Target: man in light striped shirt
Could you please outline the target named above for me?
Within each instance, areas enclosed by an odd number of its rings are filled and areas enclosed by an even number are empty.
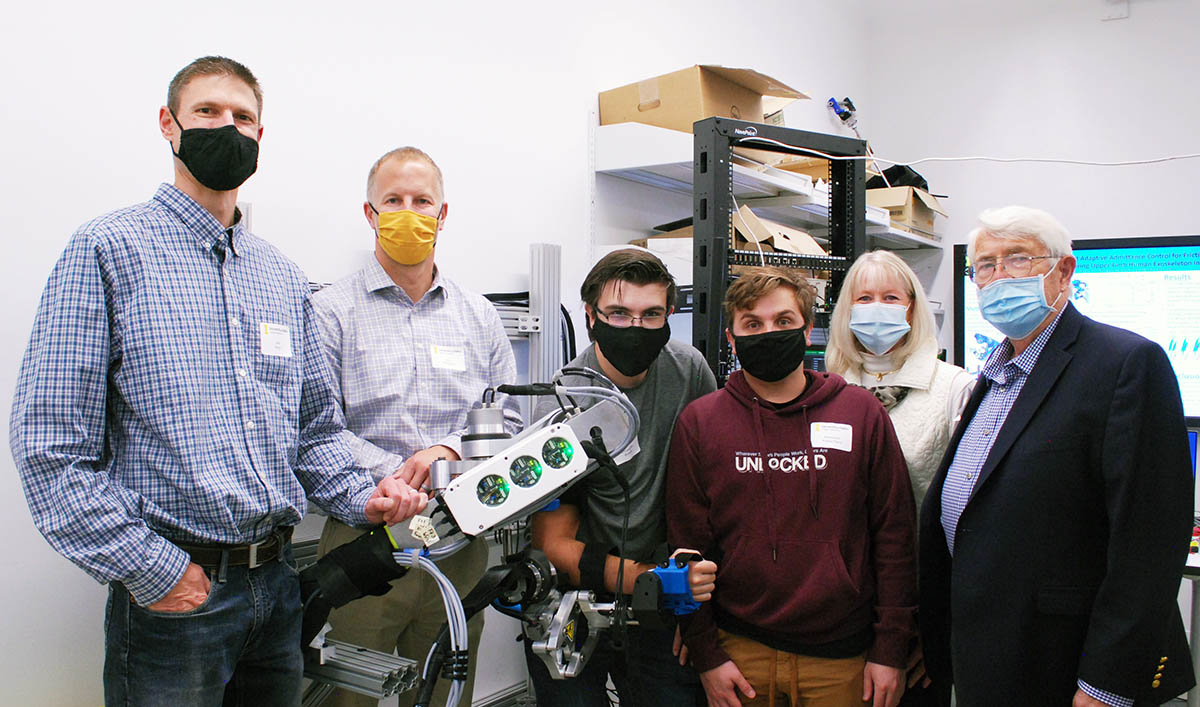
[[[363,212],[375,236],[374,256],[365,268],[314,295],[325,350],[336,374],[336,393],[347,418],[346,437],[359,463],[380,479],[394,475],[415,487],[425,484],[431,462],[439,458],[459,460],[467,412],[479,403],[486,388],[517,381],[514,356],[496,309],[484,297],[466,290],[442,274],[435,263],[435,244],[448,214],[441,171],[427,154],[410,146],[385,153],[369,171]],[[440,592],[424,573],[412,573],[393,582],[393,590],[383,596],[366,596],[330,614],[331,638],[423,661],[445,618]],[[487,539],[478,539],[438,565],[464,596],[487,570]],[[361,532],[331,518],[324,527],[319,550],[322,554],[357,537]],[[481,613],[468,622],[471,669],[464,693],[470,699],[483,618]],[[499,394],[508,433],[518,432],[522,423],[515,400]],[[332,704],[374,706],[374,699],[339,689]],[[449,682],[441,681],[431,704],[444,704]]]
[[[174,156],[174,185],[162,184],[151,201],[107,214],[79,227],[55,266],[41,300],[14,396],[9,439],[35,524],[54,548],[110,589],[106,615],[105,698],[106,705],[299,705],[302,681],[300,588],[288,538],[306,510],[306,498],[353,526],[398,522],[423,509],[426,497],[390,476],[374,487],[342,439],[343,424],[303,273],[270,244],[249,233],[236,206],[238,187],[256,170],[262,93],[249,69],[225,57],[203,57],[181,70],[172,81],[158,122]]]

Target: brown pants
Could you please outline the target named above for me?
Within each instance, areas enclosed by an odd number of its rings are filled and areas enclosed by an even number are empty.
[[[865,656],[840,659],[818,658],[794,654],[774,649],[750,639],[719,630],[719,645],[731,658],[755,691],[757,697],[750,699],[738,693],[744,705],[775,707],[784,704],[794,707],[859,707],[864,704],[862,697]],[[781,695],[786,701],[778,700]]]
[[[415,660],[423,667],[430,648],[446,617],[441,595],[433,578],[424,571],[415,570],[392,582],[392,590],[382,596],[365,596],[331,612],[329,622],[333,627],[329,637],[389,654],[394,649],[399,656]],[[459,591],[460,597],[466,595],[485,572],[488,565],[488,546],[485,538],[480,538],[453,555],[438,562],[438,566]],[[356,538],[363,532],[328,517],[320,539],[318,551],[322,557],[332,549]],[[475,670],[479,659],[478,647],[483,627],[483,611],[468,621],[468,637],[470,653],[470,671],[460,704],[469,706],[473,690]],[[323,703],[327,707],[376,707],[378,700],[343,689],[339,689]],[[439,679],[431,705],[445,704],[450,682]],[[401,705],[412,703],[412,692],[400,697]]]

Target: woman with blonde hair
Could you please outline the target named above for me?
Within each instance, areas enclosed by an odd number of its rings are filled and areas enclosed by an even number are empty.
[[[889,413],[906,462],[918,512],[974,384],[974,377],[963,369],[938,359],[935,322],[924,290],[910,266],[892,252],[880,250],[863,253],[847,272],[831,319],[825,369],[872,391]],[[931,686],[922,661],[923,653],[918,643],[910,656],[907,686],[899,707],[922,707],[949,704],[949,686]]]
[[[888,411],[906,460],[918,510],[973,387],[975,377],[958,367],[938,359],[935,322],[925,293],[913,270],[893,252],[878,250],[862,254],[847,272],[832,317],[826,354],[826,368],[853,383],[872,390]]]

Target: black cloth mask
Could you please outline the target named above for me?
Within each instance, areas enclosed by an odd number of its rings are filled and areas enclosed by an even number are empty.
[[[660,354],[670,337],[670,327],[666,322],[660,329],[648,329],[636,326],[622,328],[612,327],[596,316],[591,329],[594,339],[607,360],[623,375],[631,377],[636,376],[647,370]]]
[[[736,355],[743,369],[750,375],[765,382],[776,382],[785,378],[803,364],[807,346],[807,341],[804,328],[797,328],[744,336],[734,336]]]
[[[198,128],[184,129],[172,110],[172,116],[181,129],[179,151],[174,153],[184,164],[199,183],[215,191],[228,191],[238,188],[256,171],[259,146],[257,141],[240,133],[235,125],[228,125],[217,128]]]

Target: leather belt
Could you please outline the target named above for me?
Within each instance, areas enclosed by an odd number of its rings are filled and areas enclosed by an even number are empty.
[[[175,543],[191,556],[192,562],[207,569],[215,569],[225,566],[244,566],[253,569],[278,559],[290,541],[293,531],[293,526],[284,526],[275,530],[263,540],[257,543],[237,545],[192,545],[181,543]]]

